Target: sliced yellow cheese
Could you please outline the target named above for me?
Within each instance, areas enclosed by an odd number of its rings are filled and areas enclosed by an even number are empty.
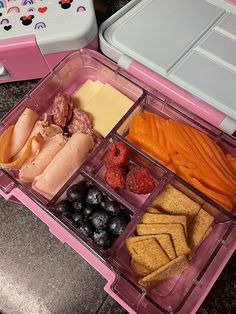
[[[97,80],[98,81],[93,82],[85,86],[88,88],[85,88],[83,87],[82,91],[77,93],[76,96],[76,106],[81,108],[81,109],[85,110],[87,104],[98,92],[104,85],[103,83]]]
[[[73,96],[73,102],[75,107],[79,107],[80,105],[80,100],[87,91],[93,86],[94,82],[95,81],[89,80],[87,80],[79,89]]]
[[[111,130],[125,114],[129,110],[133,104],[133,101],[120,92],[109,84],[105,84],[91,99],[84,104],[83,110],[91,114],[93,118],[94,129],[98,132],[104,137],[108,134]]]

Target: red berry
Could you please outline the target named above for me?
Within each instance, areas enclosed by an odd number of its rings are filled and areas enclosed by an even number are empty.
[[[128,159],[128,155],[129,151],[127,146],[121,142],[113,142],[115,143],[111,144],[105,156],[105,166],[108,168],[112,166],[120,166],[124,165],[127,161]]]
[[[125,186],[125,176],[122,169],[120,167],[116,166],[111,166],[106,170],[105,177],[104,176],[105,181],[111,188],[115,189],[120,188],[124,188]]]
[[[155,187],[155,182],[148,169],[147,169],[143,167],[134,167],[128,174],[126,178],[126,187],[132,192],[138,194],[147,194],[151,192],[152,192]]]

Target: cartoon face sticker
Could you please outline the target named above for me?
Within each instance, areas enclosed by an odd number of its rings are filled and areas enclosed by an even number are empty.
[[[31,24],[33,19],[34,19],[34,15],[30,15],[28,16],[23,16],[19,19],[21,20],[23,25],[26,26],[30,25]]]
[[[72,4],[73,0],[62,0],[58,2],[61,6],[62,9],[69,9],[71,6],[71,2]]]

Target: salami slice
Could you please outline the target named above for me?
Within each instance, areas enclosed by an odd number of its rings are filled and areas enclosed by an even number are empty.
[[[78,108],[73,108],[73,114],[71,119],[67,127],[67,130],[70,135],[74,134],[74,133],[79,131],[79,132],[87,134],[91,134],[92,132],[93,127],[91,118],[90,117],[87,113]]]
[[[52,119],[55,124],[63,128],[65,127],[68,122],[71,118],[72,112],[72,106],[73,108],[72,100],[71,96],[59,94],[55,97],[52,109]]]

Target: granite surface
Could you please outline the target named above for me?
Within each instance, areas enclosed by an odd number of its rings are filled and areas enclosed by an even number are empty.
[[[115,313],[126,313],[111,297],[107,296],[103,289],[106,281],[76,253],[69,247],[63,244],[49,233],[48,228],[25,207],[14,203],[7,202],[1,198],[0,203],[0,313],[11,314],[44,314]],[[236,254],[234,254],[197,313],[201,314],[230,314],[236,313]],[[21,99],[23,95],[35,85],[38,81],[20,82],[0,85],[0,113],[1,117],[14,105]],[[129,1],[95,1],[98,24]]]

